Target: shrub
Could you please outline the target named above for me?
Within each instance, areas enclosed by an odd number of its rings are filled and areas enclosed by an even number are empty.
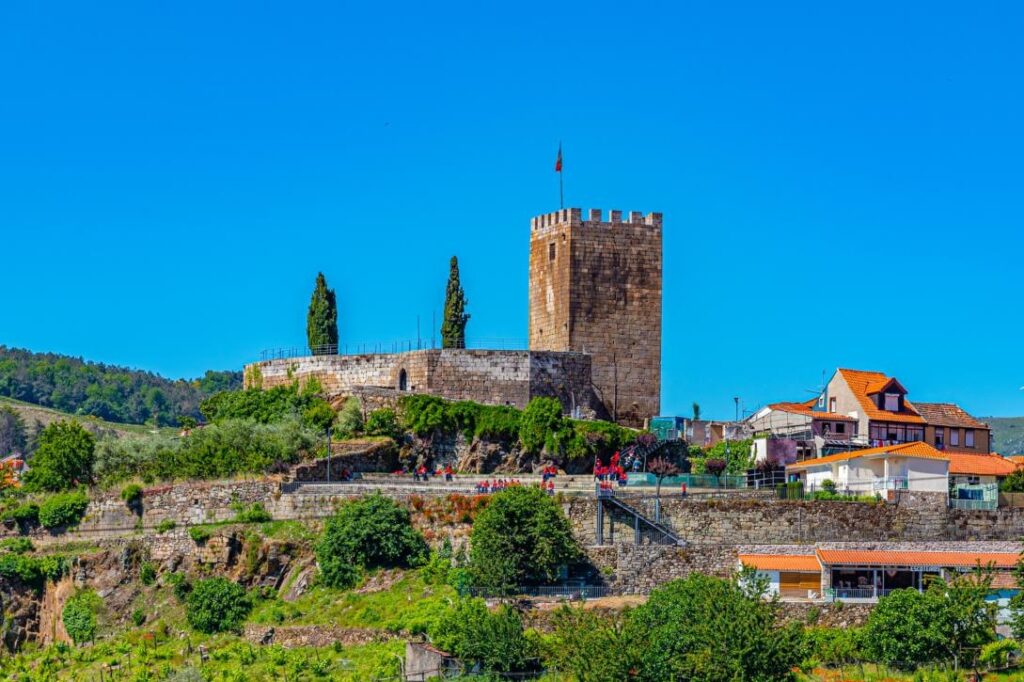
[[[173,594],[180,603],[185,603],[189,594],[192,589],[192,585],[185,574],[175,572],[168,575],[166,579],[168,584],[172,586]]]
[[[321,385],[316,380],[310,380],[300,389],[298,382],[266,389],[254,388],[220,392],[202,401],[199,409],[209,421],[215,423],[236,419],[250,420],[263,424],[284,420],[295,415],[301,415],[307,408],[324,400],[320,397]]]
[[[1019,493],[1024,492],[1024,469],[1017,469],[1001,481],[999,488],[1001,492],[1010,493]]]
[[[399,404],[401,412],[401,422],[403,427],[421,438],[438,434],[450,434],[455,432],[457,426],[454,418],[443,399],[433,396],[418,394],[401,397]]]
[[[384,436],[397,439],[401,435],[401,431],[395,411],[389,408],[382,408],[372,411],[369,415],[365,427],[366,434],[372,436]]]
[[[131,506],[141,501],[143,494],[143,487],[137,484],[131,484],[122,488],[120,495],[122,500]]]
[[[337,422],[336,431],[341,438],[349,438],[354,437],[361,433],[363,429],[363,419],[361,401],[355,397],[349,397],[344,403],[337,416]]]
[[[144,624],[146,620],[146,616],[145,612],[142,608],[138,608],[133,611],[131,616],[132,622],[136,627],[140,627]]]
[[[439,647],[451,653],[463,661],[468,667],[477,664],[486,671],[510,672],[527,670],[529,662],[537,656],[536,648],[526,636],[518,613],[503,604],[493,615],[481,599],[460,599],[450,608],[446,609],[430,629],[431,640]]]
[[[824,479],[821,484],[822,490],[827,493],[834,494],[836,493],[836,483],[831,479]]]
[[[330,404],[321,399],[315,401],[304,409],[302,413],[302,419],[304,424],[317,433],[324,433],[336,420],[337,416]]]
[[[144,562],[140,568],[140,582],[144,585],[149,586],[155,583],[156,579],[156,568],[151,562]]]
[[[90,590],[83,590],[72,596],[66,603],[62,612],[62,620],[66,631],[73,641],[78,644],[93,640],[95,636],[97,621],[97,612],[102,606],[102,599],[94,592]]]
[[[237,629],[251,609],[252,604],[244,588],[238,584],[223,578],[211,578],[196,582],[186,599],[186,616],[189,623],[197,631],[209,634]]]
[[[39,507],[36,503],[30,502],[26,502],[5,513],[5,517],[15,520],[20,525],[28,525],[38,523],[39,519]]]
[[[330,586],[347,589],[356,583],[359,568],[394,567],[407,567],[421,564],[427,557],[427,545],[422,535],[412,527],[409,511],[378,492],[344,505],[326,523],[324,532],[316,548],[316,554],[323,581]]]
[[[525,452],[531,454],[537,454],[546,449],[550,453],[556,453],[558,448],[557,434],[560,430],[562,425],[562,405],[557,399],[548,397],[536,397],[530,400],[522,414],[518,432],[520,444]]]
[[[712,458],[705,460],[704,467],[707,474],[717,477],[721,476],[727,470],[727,463],[725,460],[716,458]]]
[[[237,523],[260,523],[267,522],[272,520],[270,513],[266,511],[262,504],[257,502],[247,506],[237,503],[230,506],[235,512],[235,516],[231,521]]]
[[[38,446],[31,460],[31,469],[25,474],[24,481],[27,490],[61,491],[92,480],[92,472],[95,455],[95,437],[75,421],[62,420],[50,424],[41,431],[38,437]]]
[[[204,544],[213,534],[213,530],[210,526],[202,525],[197,525],[189,528],[188,532],[191,539],[197,544]]]
[[[9,538],[0,541],[0,550],[5,550],[11,553],[20,554],[32,551],[34,546],[30,539],[21,537]]]
[[[163,519],[156,527],[156,531],[159,535],[167,532],[176,528],[176,522],[171,519]]]
[[[38,512],[38,518],[41,525],[49,529],[74,526],[81,520],[89,504],[88,498],[84,492],[74,492],[70,493],[60,493],[52,496],[44,501],[40,506]]]
[[[521,584],[549,582],[557,578],[560,567],[579,558],[580,553],[568,521],[559,505],[537,487],[514,487],[492,496],[488,505],[477,515],[471,531],[471,543],[470,566],[476,586],[505,592]]]
[[[591,611],[564,605],[551,618],[553,633],[546,643],[546,657],[558,670],[574,674],[574,679],[598,682],[610,682],[630,679],[629,668],[629,657],[623,654],[629,649],[629,643],[623,640],[620,625],[621,619],[615,616],[603,617]]]

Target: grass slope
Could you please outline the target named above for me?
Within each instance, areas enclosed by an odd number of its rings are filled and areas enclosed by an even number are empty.
[[[1024,454],[1024,417],[985,417],[981,419],[991,426],[994,439],[994,451],[1004,455]]]
[[[0,396],[0,406],[6,405],[18,412],[30,430],[37,421],[44,427],[55,421],[73,419],[86,426],[94,433],[98,435],[115,435],[120,437],[130,435],[144,435],[158,433],[162,433],[166,435],[175,435],[180,430],[172,427],[164,427],[157,429],[149,425],[126,424],[111,422],[89,415],[73,415],[53,409],[5,397]]]

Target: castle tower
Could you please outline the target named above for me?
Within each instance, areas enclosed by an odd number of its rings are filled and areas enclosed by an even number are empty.
[[[624,223],[621,211],[612,211],[605,222],[599,209],[590,209],[587,221],[582,219],[582,210],[573,207],[533,218],[531,222],[529,288],[529,348],[535,350],[586,352],[592,356],[592,381],[603,415],[628,425],[641,426],[645,418],[658,415],[660,408],[662,292],[662,214],[631,212]]]

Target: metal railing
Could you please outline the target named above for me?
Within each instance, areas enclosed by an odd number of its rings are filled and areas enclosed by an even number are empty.
[[[325,356],[346,355],[384,355],[402,353],[420,350],[431,350],[441,348],[436,339],[421,339],[406,339],[336,344],[310,347],[301,345],[265,349],[260,352],[260,361],[264,361],[321,355]],[[469,350],[515,350],[526,351],[529,345],[525,339],[511,338],[480,338],[471,340],[459,348]]]
[[[471,587],[467,588],[467,592],[470,596],[486,598],[494,598],[510,596],[529,597],[546,597],[576,601],[599,598],[616,595],[618,591],[611,587],[603,585],[580,585],[567,584],[563,585],[519,586],[509,592],[484,588]]]

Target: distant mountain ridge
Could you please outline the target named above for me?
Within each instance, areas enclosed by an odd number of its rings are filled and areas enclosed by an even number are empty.
[[[981,420],[991,425],[994,443],[993,448],[995,452],[1007,456],[1011,455],[1024,454],[1024,417],[982,417]]]
[[[107,421],[129,424],[154,423],[159,426],[175,426],[180,416],[189,416],[200,420],[199,403],[205,398],[220,391],[241,388],[243,374],[239,371],[207,371],[201,378],[172,380],[151,372],[87,361],[82,359],[53,353],[39,353],[0,345],[0,396],[73,414],[94,416]]]

